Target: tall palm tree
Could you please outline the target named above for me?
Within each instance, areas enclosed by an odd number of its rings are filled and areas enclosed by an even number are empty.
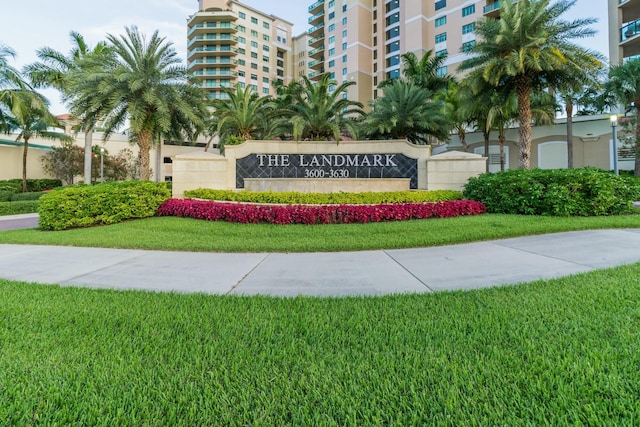
[[[72,30],[70,36],[72,47],[68,55],[62,53],[49,47],[43,47],[35,52],[40,61],[26,66],[24,71],[35,87],[52,87],[60,91],[66,100],[73,99],[76,95],[69,77],[72,71],[78,71],[83,59],[90,55],[105,58],[112,53],[105,42],[99,42],[92,50],[82,35]],[[91,183],[92,137],[92,130],[95,123],[84,122],[82,126],[85,134],[84,161],[84,179],[86,183]],[[81,114],[80,120],[84,119]]]
[[[609,73],[609,79],[606,85],[607,90],[615,94],[618,101],[626,106],[633,104],[635,107],[636,116],[635,121],[635,160],[634,175],[640,176],[640,59],[636,59],[625,62],[621,65],[612,67]]]
[[[349,87],[356,84],[355,82],[347,82],[339,85],[327,72],[317,82],[313,82],[304,76],[299,92],[293,93],[293,103],[289,109],[291,117],[288,121],[292,127],[292,133],[295,140],[305,139],[314,140],[320,140],[333,138],[336,142],[340,141],[341,132],[345,132],[354,138],[357,133],[356,126],[353,119],[364,115],[362,103],[347,99],[344,95]]]
[[[229,99],[217,99],[213,101],[213,106],[215,110],[213,114],[217,121],[217,130],[223,143],[231,136],[235,136],[242,142],[254,138],[262,131],[266,121],[265,115],[268,115],[267,105],[270,101],[269,97],[261,97],[250,88],[242,88],[239,84],[233,89],[223,88],[225,92],[229,95]]]
[[[469,101],[473,99],[472,89],[467,85],[457,84],[450,83],[446,91],[442,96],[444,103],[444,112],[446,116],[450,118],[453,129],[457,134],[463,147],[463,151],[467,152],[469,148],[466,139],[466,134],[468,129],[474,121],[473,110],[473,103]]]
[[[22,178],[22,191],[27,192],[27,161],[29,142],[33,137],[37,137],[47,139],[65,141],[72,141],[72,138],[62,132],[51,131],[52,127],[61,127],[61,125],[49,111],[47,107],[48,103],[43,96],[35,92],[23,90],[20,90],[15,92],[12,102],[9,106],[10,114],[6,119],[7,125],[7,131],[16,131],[18,134],[16,141],[23,141]]]
[[[595,31],[587,26],[597,21],[591,18],[566,21],[559,19],[577,0],[560,0],[550,5],[550,0],[518,0],[517,2],[501,1],[500,19],[484,18],[478,21],[475,27],[479,40],[471,50],[472,56],[461,63],[461,70],[481,69],[484,79],[495,85],[503,78],[510,77],[518,100],[518,114],[520,134],[520,167],[529,169],[532,134],[532,122],[531,99],[532,90],[546,80],[549,73],[573,73],[577,68],[587,69],[600,62],[590,52],[571,42],[571,40],[595,35]]]
[[[444,65],[448,56],[443,54],[434,55],[432,50],[427,50],[419,60],[414,52],[408,52],[401,55],[403,67],[402,72],[403,78],[435,94],[446,91],[449,87],[449,85],[455,82],[454,78],[448,75],[440,75],[439,71]],[[380,83],[378,87],[382,89],[387,85],[391,83],[394,79],[389,79]]]
[[[157,31],[148,39],[134,27],[126,27],[126,35],[121,36],[107,35],[107,40],[114,55],[106,59],[89,56],[83,59],[77,72],[72,73],[72,87],[79,95],[70,102],[74,112],[84,112],[85,118],[90,124],[104,119],[104,141],[128,122],[132,134],[140,150],[141,170],[141,180],[148,180],[150,176],[150,152],[156,135],[180,132],[190,139],[194,139],[199,129],[204,128],[204,119],[207,114],[206,94],[201,88],[189,85],[187,72],[171,43],[160,37]],[[173,119],[180,116],[180,120]]]
[[[372,102],[372,110],[365,119],[363,125],[370,137],[380,137],[398,139],[406,139],[417,144],[427,144],[427,136],[431,135],[441,140],[446,140],[452,127],[451,121],[444,113],[444,101],[434,101],[431,92],[411,82],[400,80],[394,80],[384,86],[384,95]]]

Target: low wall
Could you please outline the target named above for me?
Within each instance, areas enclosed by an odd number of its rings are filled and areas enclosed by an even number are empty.
[[[242,144],[225,147],[224,155],[210,153],[202,151],[173,156],[173,197],[183,197],[186,190],[205,188],[226,190],[243,189],[281,191],[326,192],[396,191],[411,189],[460,189],[469,177],[477,175],[485,171],[486,158],[476,154],[462,153],[447,153],[436,156],[431,156],[431,146],[416,146],[404,140],[387,141],[343,141],[338,144],[334,142],[248,141]]]

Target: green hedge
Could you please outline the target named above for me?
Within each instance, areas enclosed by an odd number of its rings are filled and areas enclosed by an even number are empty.
[[[159,206],[166,200],[170,198],[170,194],[164,183],[129,181],[128,182],[108,183],[91,186],[87,185],[70,186],[54,190],[42,197],[38,211],[40,215],[39,225],[42,230],[60,230],[97,225],[117,223],[127,219],[142,218],[154,216]]]
[[[61,180],[57,179],[27,179],[27,192],[39,192],[56,188],[63,186]],[[14,192],[22,192],[22,179],[9,179],[11,180],[0,181],[0,190],[14,190]]]
[[[30,213],[34,213],[38,211],[38,207],[40,202],[37,200],[28,200],[30,201],[4,202],[0,202],[0,216],[21,214]]]
[[[36,200],[41,199],[39,198],[43,195],[47,193],[45,192],[28,192],[24,193],[16,193],[12,195],[11,201],[16,202],[14,201]]]
[[[12,198],[16,193],[12,191],[8,190],[0,190],[0,202],[10,202]]]
[[[458,200],[462,198],[462,193],[458,191],[447,190],[427,191],[370,192],[354,193],[310,193],[288,192],[262,192],[200,189],[185,191],[187,197],[211,200],[256,203],[289,204],[365,204],[437,202],[441,201]]]
[[[470,179],[463,192],[466,198],[484,203],[488,212],[496,213],[565,216],[586,216],[613,215],[628,212],[634,200],[640,197],[640,181],[630,178],[617,176],[607,171],[589,167],[580,169],[535,170],[512,170],[491,174],[484,174]]]

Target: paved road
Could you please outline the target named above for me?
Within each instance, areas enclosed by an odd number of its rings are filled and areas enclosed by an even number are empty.
[[[34,228],[38,227],[38,214],[34,213],[29,213],[31,214],[27,214],[4,216],[0,216],[0,231],[17,229]]]
[[[300,295],[333,296],[431,292],[444,290],[473,289],[558,277],[618,265],[640,262],[640,229],[599,230],[561,233],[430,248],[336,253],[197,253],[19,245],[0,245],[0,277],[13,280],[99,288],[138,289],[156,291],[199,292],[215,294],[293,296]]]

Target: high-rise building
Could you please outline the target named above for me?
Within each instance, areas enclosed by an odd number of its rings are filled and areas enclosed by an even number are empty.
[[[439,73],[455,74],[459,63],[467,57],[466,51],[475,44],[475,21],[484,16],[496,14],[499,8],[499,2],[491,0],[319,0],[309,6],[309,44],[310,70],[312,78],[327,71],[339,82],[355,81],[357,86],[350,88],[349,97],[366,103],[377,96],[376,86],[383,80],[399,76],[401,71],[401,54],[413,51],[419,59],[429,49],[436,54],[447,54],[447,59]]]
[[[617,65],[628,59],[640,56],[640,0],[609,0],[609,43],[610,61],[611,65]]]
[[[188,68],[191,73],[201,79],[202,85],[209,93],[211,97],[225,99],[227,96],[222,87],[233,87],[238,83],[244,87],[251,87],[261,96],[274,94],[273,81],[279,80],[286,84],[292,79],[293,73],[292,53],[293,39],[291,32],[293,24],[283,19],[263,12],[234,0],[199,0],[199,10],[188,19],[188,31],[187,58]]]

